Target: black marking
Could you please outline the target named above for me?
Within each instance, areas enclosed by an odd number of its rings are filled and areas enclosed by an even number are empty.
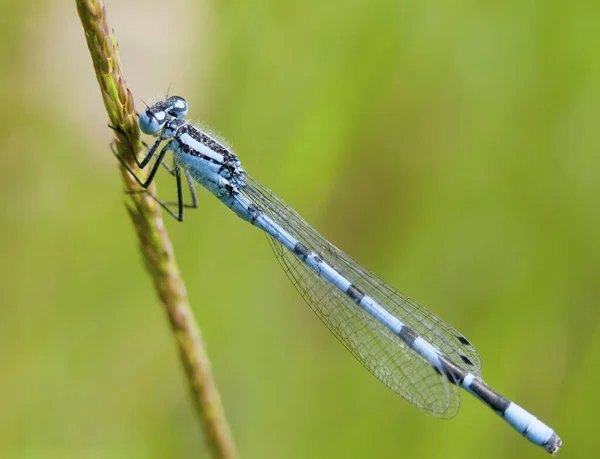
[[[456,337],[460,343],[464,345],[469,345],[470,347],[471,343],[463,336],[460,335]]]
[[[233,176],[236,171],[236,165],[231,162],[227,161],[223,163],[222,163],[220,168],[219,171],[219,175],[225,176],[228,177]]]
[[[304,261],[306,260],[310,252],[309,251],[304,245],[299,242],[298,241],[293,250],[294,254],[298,255],[299,258]]]
[[[474,364],[467,356],[460,354],[460,358],[464,361],[463,362],[471,366],[475,365]]]
[[[469,391],[473,393],[479,399],[499,414],[503,416],[511,402],[507,399],[496,392],[488,386],[478,377],[474,377],[469,386]],[[470,373],[457,365],[443,355],[439,358],[442,365],[443,372],[449,381],[456,385],[462,385],[464,380]]]
[[[414,341],[419,337],[418,333],[417,333],[409,327],[405,326],[403,326],[398,334],[398,335],[408,346],[412,348],[414,344]]]
[[[262,213],[259,207],[252,203],[248,206],[248,211],[252,218],[250,221],[251,224],[254,225],[257,219],[261,214]]]
[[[467,371],[455,364],[446,357],[442,355],[439,359],[442,365],[442,369],[443,373],[450,382],[456,385],[460,385],[468,373]]]
[[[322,262],[323,260],[322,259],[319,255],[315,254],[314,255],[314,259],[317,264],[323,263]]]
[[[495,411],[499,414],[503,416],[511,403],[508,399],[499,394],[489,387],[479,379],[476,377],[470,385],[471,392]]]
[[[352,284],[351,284],[346,291],[346,295],[347,293],[353,301],[358,304],[361,302],[365,295],[363,292]]]

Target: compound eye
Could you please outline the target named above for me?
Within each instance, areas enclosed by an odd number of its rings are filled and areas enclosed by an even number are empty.
[[[158,112],[154,112],[150,110],[147,110],[140,114],[139,120],[140,128],[145,134],[152,135],[157,135],[164,125],[166,121],[166,114],[162,111]]]
[[[181,119],[187,114],[188,110],[188,104],[186,100],[178,96],[171,96],[168,100],[169,104],[171,107],[168,112],[172,116]]]

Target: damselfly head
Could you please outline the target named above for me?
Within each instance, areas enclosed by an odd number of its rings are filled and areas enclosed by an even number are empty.
[[[181,119],[188,113],[188,105],[186,100],[178,96],[171,96],[166,99],[155,103],[147,107],[145,111],[141,113],[139,119],[140,129],[145,133],[151,135],[158,135],[168,120],[174,118]]]

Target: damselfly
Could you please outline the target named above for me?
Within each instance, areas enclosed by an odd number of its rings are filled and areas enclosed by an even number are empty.
[[[146,180],[139,179],[118,154],[117,157],[143,188],[147,188],[162,163],[176,177],[178,199],[176,203],[167,203],[153,197],[171,215],[182,222],[185,207],[198,207],[193,180],[203,186],[240,217],[265,232],[284,271],[309,305],[331,331],[370,372],[392,390],[427,413],[440,418],[452,418],[460,408],[459,388],[463,388],[491,408],[519,432],[532,442],[554,455],[563,444],[556,433],[530,413],[491,389],[480,376],[481,362],[479,355],[468,339],[428,310],[383,281],[326,240],[278,197],[247,174],[235,154],[211,136],[188,123],[184,118],[188,110],[188,103],[181,97],[171,96],[148,107],[139,117],[142,132],[159,137],[140,162],[131,151],[138,166],[143,169],[156,157]],[[192,194],[192,204],[184,204],[182,194],[182,174],[186,180]],[[174,155],[173,168],[167,167],[163,160],[168,151]],[[176,204],[176,212],[170,209]]]

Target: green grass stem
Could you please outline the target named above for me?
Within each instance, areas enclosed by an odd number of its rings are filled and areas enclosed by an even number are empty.
[[[137,233],[143,258],[158,295],[166,310],[184,367],[186,376],[194,398],[209,448],[214,458],[233,458],[237,455],[216,384],[212,376],[211,365],[201,339],[200,331],[189,304],[186,291],[162,217],[160,208],[147,193],[140,193],[140,188],[125,168],[119,166],[126,190],[130,195],[128,211]],[[127,87],[121,69],[117,41],[107,24],[104,3],[100,0],[75,0],[110,124],[117,129],[116,149],[123,158],[127,158],[130,166],[135,170],[135,165],[128,150],[130,145],[139,153],[140,147],[140,133],[132,95]],[[148,190],[155,195],[156,190],[153,184]]]

